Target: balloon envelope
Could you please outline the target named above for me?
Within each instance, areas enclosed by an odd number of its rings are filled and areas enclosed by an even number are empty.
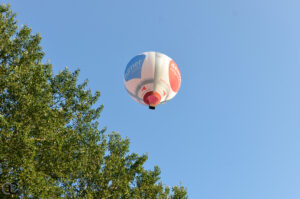
[[[145,52],[138,55],[131,59],[127,66],[125,70],[124,77],[124,81],[126,89],[132,98],[136,101],[141,104],[146,105],[153,109],[158,105],[170,100],[176,95],[180,88],[181,82],[181,74],[179,69],[176,63],[168,56],[158,52]]]

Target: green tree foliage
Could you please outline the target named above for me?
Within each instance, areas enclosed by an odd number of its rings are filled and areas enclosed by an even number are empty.
[[[185,188],[181,186],[175,186],[171,188],[164,186],[160,180],[160,170],[157,166],[152,170],[144,170],[143,165],[147,159],[146,155],[139,156],[138,154],[129,152],[129,139],[123,139],[118,133],[105,134],[105,129],[99,130],[97,121],[104,106],[93,108],[100,95],[99,91],[94,94],[87,88],[87,81],[81,84],[77,83],[78,70],[72,73],[66,68],[56,76],[52,74],[51,63],[42,64],[42,59],[44,54],[40,45],[41,38],[38,34],[34,35],[29,27],[25,26],[18,28],[17,23],[9,5],[0,5],[0,11],[0,186],[7,182],[16,183],[19,191],[16,195],[6,196],[1,192],[0,198],[10,197],[25,198],[106,198],[119,199],[132,198],[136,199],[143,198],[171,198],[176,199],[187,198]]]

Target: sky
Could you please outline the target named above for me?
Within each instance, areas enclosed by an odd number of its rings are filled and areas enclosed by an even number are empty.
[[[131,140],[130,151],[142,154],[148,153],[149,158],[144,168],[151,169],[157,164],[162,170],[161,178],[164,185],[182,185],[187,187],[189,199],[300,199],[300,193],[300,32],[300,0],[226,0],[162,0],[143,1],[139,0],[116,1],[92,0],[88,1],[68,0],[61,1],[55,0],[48,1],[30,0],[23,1],[11,0],[0,0],[4,3],[9,2],[17,17],[19,25],[28,24],[34,33],[40,33],[43,38],[41,44],[45,52],[45,62],[49,59],[55,73],[67,66],[72,71],[81,69],[79,82],[89,79],[88,87],[94,92],[98,89],[101,93],[98,105],[104,104],[104,109],[99,120],[99,129],[107,126],[109,132],[115,131]],[[125,67],[132,57],[146,51],[159,51],[174,59],[180,69],[182,77],[182,84],[177,96],[167,103],[158,107],[153,111],[131,99],[124,88],[123,77]]]

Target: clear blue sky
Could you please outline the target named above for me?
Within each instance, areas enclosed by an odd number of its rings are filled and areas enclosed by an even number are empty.
[[[196,199],[300,199],[300,29],[300,0],[293,0],[226,0],[197,0],[185,1],[181,0],[145,1],[137,0],[115,1],[99,1],[54,0],[48,1],[33,0],[5,1],[11,4],[14,11],[18,13],[19,25],[27,24],[43,36],[42,45],[46,54],[45,59],[53,64],[55,73],[67,66],[73,71],[77,68],[81,69],[80,80],[89,79],[89,87],[94,91],[99,89],[102,95],[98,103],[105,105],[100,120],[100,127],[108,126],[108,132],[117,131],[124,137],[128,136],[131,141],[131,150],[140,154],[148,152],[149,160],[145,166],[150,169],[156,164],[162,169],[162,182],[170,186],[181,183],[188,188],[189,198]],[[176,61],[182,73],[182,86],[177,96],[171,101],[153,111],[134,102],[125,91],[123,81],[123,73],[128,62],[134,55],[150,50],[165,53]]]

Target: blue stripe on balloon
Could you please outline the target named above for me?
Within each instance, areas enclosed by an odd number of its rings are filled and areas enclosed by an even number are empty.
[[[138,55],[133,58],[128,64],[125,70],[125,74],[124,75],[125,81],[128,81],[135,78],[141,78],[141,72],[142,66],[144,62],[146,55],[142,54],[143,55]]]

